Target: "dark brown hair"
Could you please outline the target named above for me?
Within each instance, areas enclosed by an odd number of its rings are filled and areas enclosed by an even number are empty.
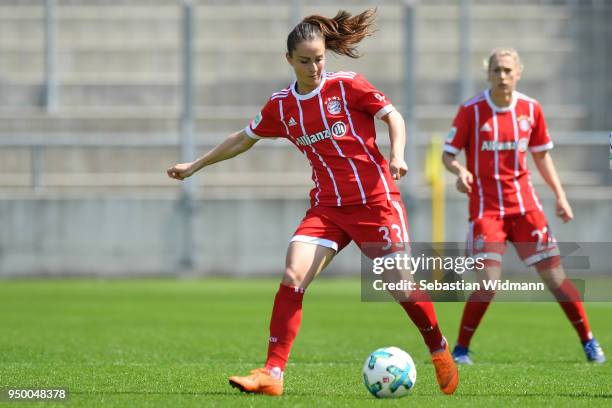
[[[374,24],[376,9],[368,9],[357,15],[353,16],[345,10],[340,10],[332,19],[316,14],[305,17],[289,34],[287,40],[287,50],[290,56],[300,42],[323,38],[325,42],[325,47],[332,52],[354,58],[361,57],[355,46],[364,38],[371,35],[374,31]]]

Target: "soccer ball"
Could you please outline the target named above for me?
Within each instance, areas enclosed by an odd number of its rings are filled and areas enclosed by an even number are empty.
[[[363,367],[363,377],[365,386],[371,394],[378,398],[398,398],[407,395],[414,386],[416,381],[416,368],[412,358],[408,353],[397,347],[384,347],[376,350],[368,356]]]

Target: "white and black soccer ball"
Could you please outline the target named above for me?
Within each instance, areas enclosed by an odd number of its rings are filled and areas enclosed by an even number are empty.
[[[416,381],[416,368],[412,358],[408,353],[397,347],[384,347],[376,350],[369,355],[364,364],[363,369],[363,377],[365,386],[371,394],[378,398],[397,398],[407,395],[414,386]]]

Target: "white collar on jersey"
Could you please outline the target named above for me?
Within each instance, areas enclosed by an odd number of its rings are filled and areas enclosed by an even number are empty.
[[[512,110],[515,108],[517,101],[517,96],[515,91],[513,91],[512,96],[512,100],[510,105],[506,107],[497,107],[492,100],[490,94],[491,90],[490,88],[484,91],[486,100],[491,109],[496,112],[507,112]]]
[[[327,74],[325,70],[322,74],[321,82],[320,82],[319,86],[310,92],[304,95],[300,94],[296,91],[297,84],[297,80],[291,85],[291,89],[292,93],[296,99],[300,100],[304,100],[309,99],[318,94],[324,85],[326,80],[326,78]]]

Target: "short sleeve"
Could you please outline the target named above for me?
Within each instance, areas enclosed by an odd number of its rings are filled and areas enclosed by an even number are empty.
[[[553,148],[553,144],[549,134],[544,116],[539,103],[533,103],[532,131],[529,142],[529,149],[533,152],[540,152],[552,149]]]
[[[454,118],[452,126],[446,138],[443,150],[446,152],[456,155],[467,146],[470,129],[471,128],[468,113],[468,108],[461,106],[458,111],[456,117]]]
[[[244,130],[247,135],[253,139],[272,138],[280,137],[286,134],[282,128],[283,126],[280,120],[277,100],[270,99],[262,109],[251,121],[248,126],[246,126]]]
[[[395,109],[391,103],[385,95],[366,80],[362,75],[358,74],[352,81],[351,93],[350,98],[352,106],[359,110],[364,111],[379,119],[380,119]]]

